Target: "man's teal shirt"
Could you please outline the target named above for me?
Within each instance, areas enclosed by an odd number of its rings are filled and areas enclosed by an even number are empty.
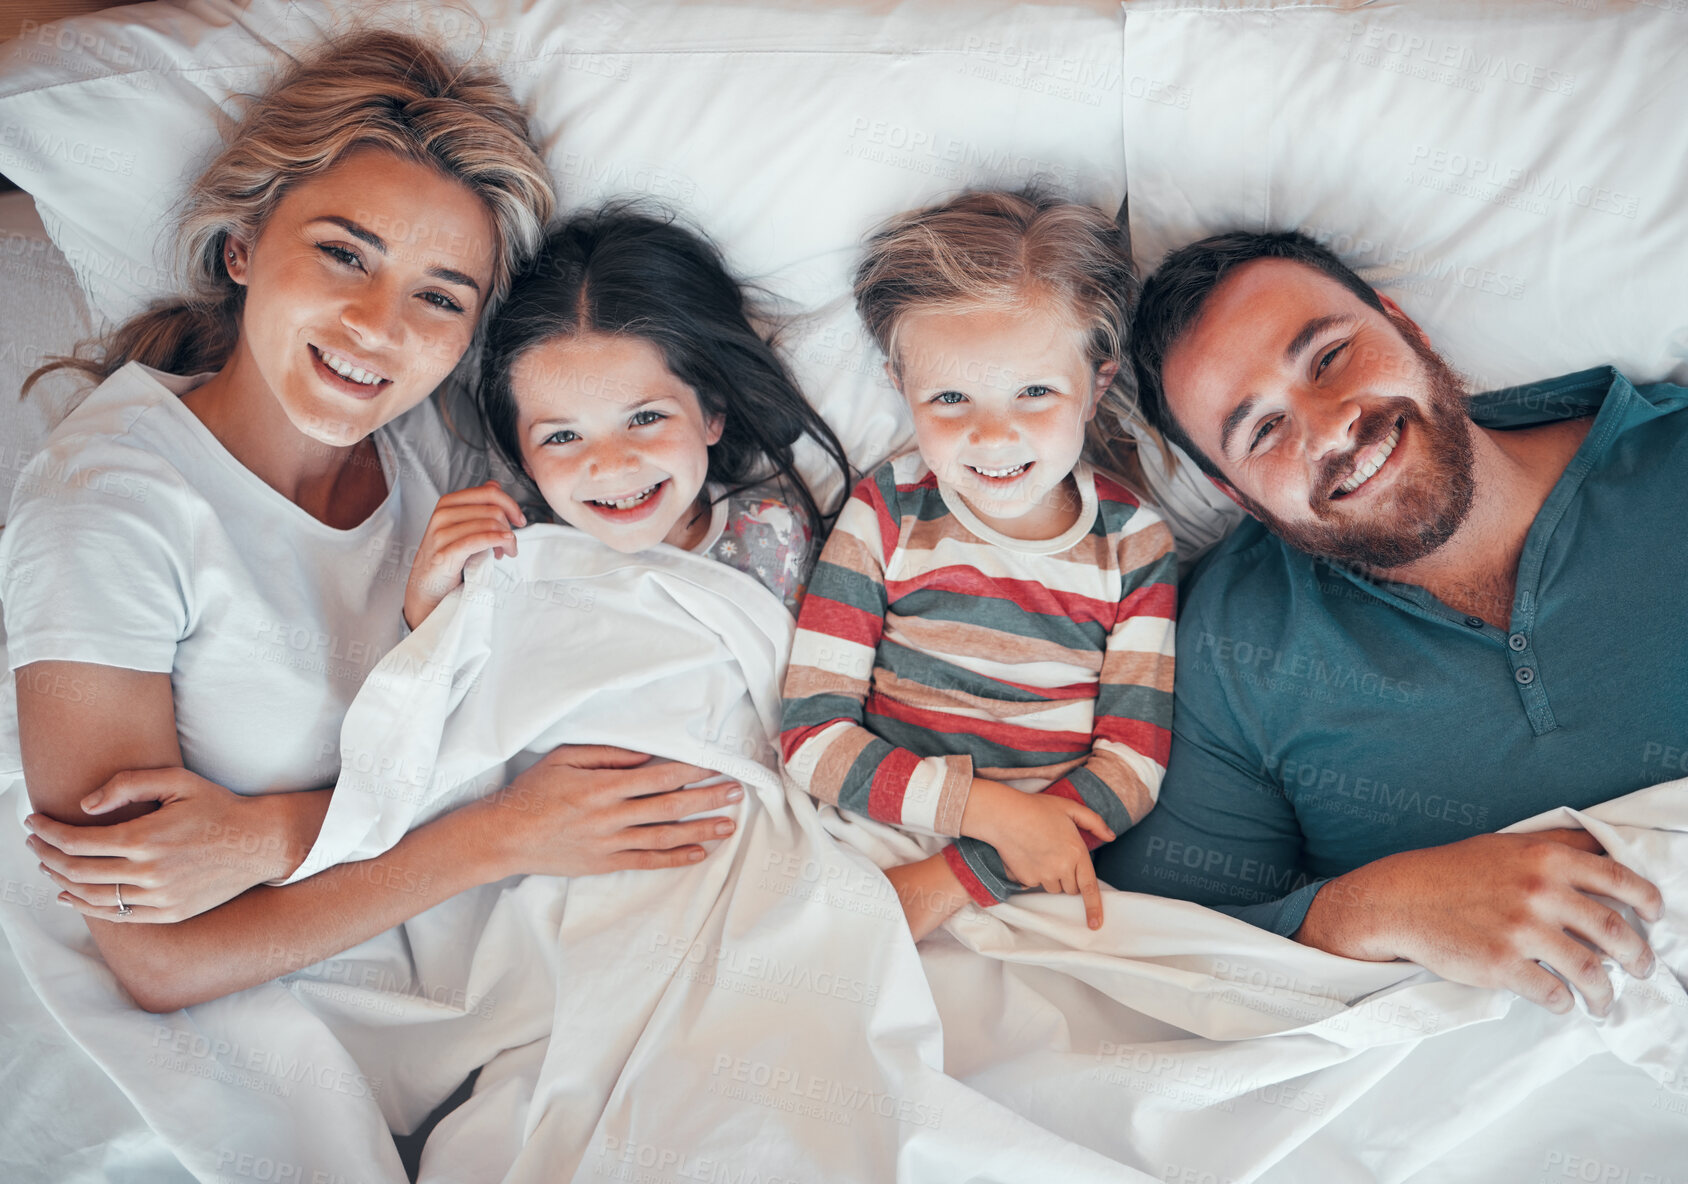
[[[1504,429],[1593,414],[1593,425],[1531,526],[1522,553],[1509,629],[1458,613],[1416,586],[1376,580],[1297,551],[1249,519],[1199,567],[1180,610],[1171,755],[1158,803],[1142,822],[1096,854],[1098,874],[1116,887],[1207,903],[1286,936],[1293,935],[1323,881],[1395,852],[1455,842],[1561,805],[1583,807],[1688,773],[1688,388],[1661,383],[1638,387],[1606,367],[1473,398],[1476,423]]]

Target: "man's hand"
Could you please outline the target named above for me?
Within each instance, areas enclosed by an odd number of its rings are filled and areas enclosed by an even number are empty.
[[[1596,895],[1628,905],[1649,922],[1662,916],[1663,900],[1656,886],[1604,854],[1594,838],[1582,830],[1556,830],[1531,834],[1493,834],[1386,857],[1333,880],[1318,891],[1295,940],[1332,953],[1367,960],[1408,959],[1449,980],[1484,987],[1506,987],[1558,1014],[1574,1005],[1566,986],[1537,963],[1544,963],[1577,988],[1597,1015],[1608,1012],[1614,995],[1601,963],[1602,954],[1613,958],[1637,979],[1651,975],[1655,957],[1639,933]]]
[[[986,779],[975,779],[962,820],[963,833],[991,844],[997,850],[1010,877],[1022,884],[1041,886],[1046,892],[1081,895],[1090,929],[1099,928],[1102,921],[1101,897],[1084,831],[1105,843],[1116,837],[1101,817],[1082,803],[1054,795],[1025,793]]]

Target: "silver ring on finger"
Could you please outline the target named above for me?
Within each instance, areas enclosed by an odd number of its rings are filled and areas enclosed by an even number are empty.
[[[134,908],[124,903],[121,894],[121,884],[115,884],[114,889],[116,897],[117,906],[116,910],[118,915],[125,916],[132,914]]]

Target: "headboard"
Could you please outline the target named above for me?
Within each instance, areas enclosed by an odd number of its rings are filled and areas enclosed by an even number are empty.
[[[0,0],[0,42],[17,36],[23,31],[54,20],[81,15],[114,6],[106,0]]]

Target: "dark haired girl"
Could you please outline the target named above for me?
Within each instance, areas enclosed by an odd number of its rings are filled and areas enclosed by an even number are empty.
[[[574,218],[550,234],[534,266],[518,280],[490,327],[478,402],[491,438],[505,459],[526,477],[556,518],[627,554],[664,543],[715,558],[754,576],[795,611],[826,516],[794,466],[794,446],[807,435],[838,468],[848,488],[849,467],[839,440],[803,396],[769,342],[752,324],[746,296],[711,243],[673,222],[618,205]],[[508,496],[491,483],[442,498],[417,559],[404,613],[414,627],[459,582],[466,560],[481,549],[515,550],[513,526],[526,518]]]

